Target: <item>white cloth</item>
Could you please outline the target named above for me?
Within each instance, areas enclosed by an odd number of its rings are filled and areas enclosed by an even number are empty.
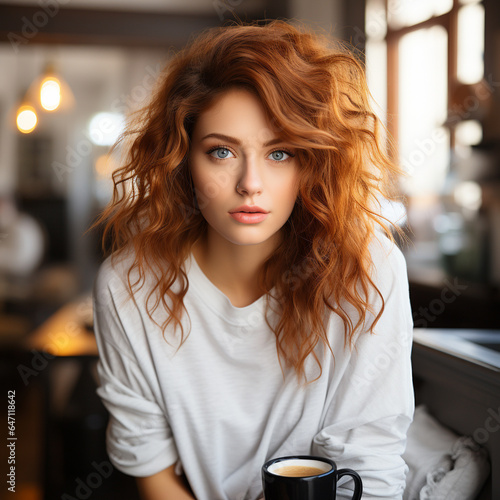
[[[168,327],[164,339],[160,328],[148,316],[144,305],[148,283],[129,301],[126,286],[127,260],[114,266],[107,259],[99,271],[94,290],[95,328],[100,354],[99,370],[100,382],[99,394],[110,413],[107,442],[110,459],[119,470],[134,476],[148,476],[176,463],[181,465],[198,500],[256,500],[262,493],[260,471],[263,463],[273,457],[295,454],[316,454],[334,458],[339,468],[348,467],[358,471],[364,482],[364,498],[401,499],[405,483],[406,465],[401,457],[405,447],[406,433],[414,411],[410,359],[412,324],[405,263],[400,251],[384,238],[372,245],[373,278],[385,299],[385,310],[372,335],[364,332],[356,337],[354,349],[344,348],[344,328],[340,318],[332,314],[328,332],[335,359],[325,354],[321,378],[307,386],[299,385],[293,370],[286,370],[284,379],[276,353],[275,336],[264,321],[265,296],[246,307],[238,308],[205,276],[192,256],[185,263],[190,286],[183,300],[191,320],[183,316],[184,331],[192,330],[180,349],[179,340]],[[317,364],[309,358],[305,368],[310,380],[318,375]],[[337,499],[352,498],[348,485],[340,488]],[[159,309],[153,318],[160,324],[166,319]],[[381,303],[374,292],[371,299],[376,309]]]
[[[455,433],[443,426],[427,412],[426,406],[421,405],[416,408],[413,421],[408,431],[407,442],[404,458],[409,467],[406,487],[403,500],[418,500],[421,490],[426,483],[427,474],[432,471],[443,470],[448,471],[451,467],[451,460],[448,453],[458,437]]]
[[[490,473],[490,467],[486,450],[475,442],[471,437],[465,436],[461,436],[455,442],[450,452],[450,459],[452,463],[452,467],[449,471],[439,470],[431,472],[427,476],[427,484],[421,489],[419,500],[472,500],[476,499]]]
[[[490,472],[490,468],[486,450],[478,445],[472,438],[458,435],[442,425],[428,413],[424,405],[417,407],[415,413],[414,420],[409,429],[407,446],[404,457],[409,467],[409,472],[407,478],[407,487],[404,494],[404,500],[472,500],[476,498]]]

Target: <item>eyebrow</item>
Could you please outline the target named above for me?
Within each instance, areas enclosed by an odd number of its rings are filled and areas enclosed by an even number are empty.
[[[215,133],[210,133],[205,136],[201,139],[202,141],[208,138],[216,138],[226,142],[232,143],[236,145],[241,145],[241,141],[239,139],[229,136],[223,134]],[[263,144],[263,147],[267,147],[280,143],[285,142],[279,138],[275,138]]]

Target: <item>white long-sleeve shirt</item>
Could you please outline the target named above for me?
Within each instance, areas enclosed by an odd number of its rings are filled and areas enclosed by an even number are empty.
[[[148,316],[145,305],[149,282],[130,299],[126,288],[129,259],[112,266],[110,259],[104,262],[98,274],[94,291],[95,329],[100,353],[98,393],[111,414],[107,437],[108,454],[115,467],[131,476],[150,476],[174,464],[182,467],[197,500],[256,500],[261,494],[261,467],[269,458],[300,454],[323,455],[335,460],[339,468],[349,467],[358,471],[364,483],[364,498],[401,499],[405,483],[406,465],[401,457],[405,447],[407,430],[412,419],[414,406],[410,359],[412,324],[405,262],[400,251],[383,238],[371,245],[374,281],[385,298],[385,308],[373,334],[362,332],[356,336],[353,349],[344,347],[344,327],[341,319],[333,313],[327,328],[334,359],[327,350],[317,349],[323,357],[321,378],[304,386],[291,368],[282,374],[276,351],[275,336],[264,321],[265,296],[246,307],[238,308],[205,276],[192,256],[185,263],[190,286],[183,300],[190,317],[183,316],[184,331],[192,330],[179,349],[179,339],[168,327],[163,337],[160,326],[167,316],[160,310],[154,315],[157,325]],[[306,373],[310,381],[318,375],[317,363],[311,358],[306,361]],[[351,480],[338,490],[338,499],[351,498]],[[381,302],[373,291],[371,299],[376,311]]]

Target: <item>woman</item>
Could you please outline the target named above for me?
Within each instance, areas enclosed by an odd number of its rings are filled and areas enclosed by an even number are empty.
[[[401,499],[407,467],[401,457],[413,411],[410,353],[412,327],[405,263],[376,209],[378,198],[390,195],[391,180],[398,171],[382,151],[378,120],[370,110],[362,68],[348,52],[279,20],[266,25],[234,26],[210,30],[171,60],[153,98],[130,133],[131,143],[127,164],[114,174],[115,195],[102,219],[114,243],[114,254],[103,263],[95,284],[95,327],[100,353],[100,395],[110,413],[107,450],[115,467],[137,478],[143,499],[255,500],[261,496],[260,467],[269,458],[293,454],[323,455],[360,472],[367,498]],[[351,498],[349,483],[339,489],[338,498]]]

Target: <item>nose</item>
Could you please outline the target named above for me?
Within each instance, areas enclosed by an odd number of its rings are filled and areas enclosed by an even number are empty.
[[[237,183],[236,189],[239,194],[250,196],[261,194],[263,189],[263,182],[258,162],[255,157],[246,157],[243,161],[242,170]]]

